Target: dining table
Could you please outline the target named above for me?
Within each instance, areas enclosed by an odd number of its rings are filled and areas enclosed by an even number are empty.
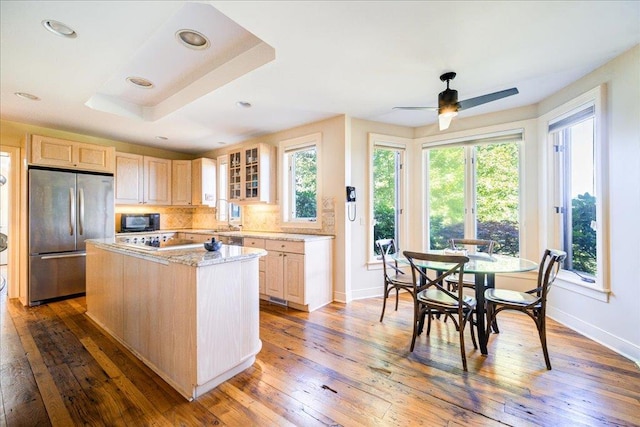
[[[470,259],[464,266],[464,274],[474,274],[474,283],[475,297],[477,301],[476,312],[476,325],[480,348],[483,355],[487,355],[487,336],[485,326],[486,311],[484,294],[486,289],[495,287],[495,274],[525,272],[534,270],[539,266],[536,262],[519,257],[506,255],[481,253],[475,254],[445,250],[430,250],[426,253],[453,255],[464,255]],[[456,264],[430,261],[414,260],[415,265],[420,268],[439,272],[448,271]],[[390,257],[402,264],[409,265],[409,261],[399,252]]]

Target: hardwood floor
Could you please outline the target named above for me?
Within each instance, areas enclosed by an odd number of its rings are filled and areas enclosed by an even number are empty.
[[[430,337],[419,336],[414,353],[409,353],[411,309],[409,300],[403,299],[397,312],[388,309],[383,324],[378,321],[382,302],[380,298],[331,305],[309,314],[261,302],[261,338],[264,345],[255,365],[193,402],[187,401],[84,316],[84,297],[31,308],[22,307],[16,300],[6,301],[6,290],[2,296],[0,311],[0,425],[14,426],[79,425],[104,426],[164,425],[295,426],[338,425],[348,426],[467,425],[566,425],[571,426],[640,425],[640,371],[634,363],[550,320],[547,331],[553,370],[547,372],[533,322],[523,315],[505,313],[499,317],[501,333],[490,338],[489,356],[484,357],[467,341],[468,372],[462,371],[457,336],[452,323],[435,322]]]

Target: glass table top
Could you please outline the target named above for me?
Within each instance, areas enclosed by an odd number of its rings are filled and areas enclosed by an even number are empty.
[[[534,270],[539,266],[536,262],[522,258],[496,254],[490,256],[486,254],[468,254],[469,262],[464,266],[465,273],[503,273],[524,272]],[[420,267],[435,270],[447,270],[455,264],[428,261],[414,260],[415,264]],[[407,265],[410,264],[402,254],[398,253],[391,256],[391,258]],[[426,253],[440,254],[444,254],[443,250],[433,250]]]

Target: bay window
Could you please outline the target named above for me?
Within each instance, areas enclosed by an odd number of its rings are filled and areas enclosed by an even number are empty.
[[[425,147],[424,166],[426,173],[426,201],[428,245],[430,249],[442,249],[448,246],[448,240],[452,238],[474,238],[495,240],[498,244],[494,252],[517,256],[520,252],[520,144],[523,139],[522,131],[511,131],[492,135],[453,141],[446,141]]]

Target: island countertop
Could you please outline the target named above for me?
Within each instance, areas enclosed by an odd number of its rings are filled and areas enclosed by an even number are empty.
[[[172,263],[177,263],[195,267],[201,267],[229,262],[239,261],[245,259],[255,258],[266,255],[267,251],[263,249],[245,247],[229,245],[222,245],[221,250],[211,252],[206,250],[202,244],[194,244],[192,248],[164,250],[154,250],[142,245],[131,245],[116,242],[114,238],[106,238],[104,239],[91,239],[86,242],[92,243],[101,248],[156,262],[165,264]]]

